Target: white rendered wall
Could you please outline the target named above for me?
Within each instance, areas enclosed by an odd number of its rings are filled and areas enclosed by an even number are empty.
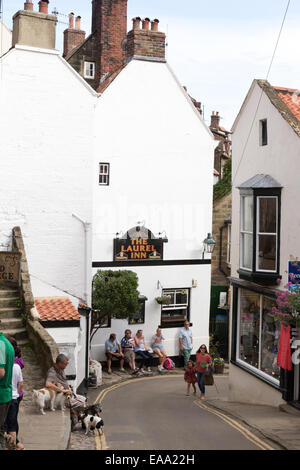
[[[12,44],[12,31],[10,30],[0,21],[0,56],[2,56],[4,54],[11,48]]]
[[[140,221],[157,236],[159,232],[165,231],[169,242],[164,244],[164,260],[202,259],[202,242],[211,231],[214,149],[217,144],[183,89],[166,64],[146,61],[132,60],[104,92],[97,104],[95,123],[96,134],[95,148],[102,151],[96,154],[94,172],[93,261],[113,261],[113,243],[116,233],[133,227]],[[208,341],[209,308],[210,300],[210,265],[187,265],[162,267],[123,267],[138,272],[140,293],[149,299],[146,303],[146,324],[135,328],[143,328],[147,341],[160,323],[160,306],[153,300],[162,292],[156,288],[159,279],[164,288],[191,287],[192,278],[197,278],[199,287],[192,290],[191,320],[194,324],[195,343]],[[113,321],[111,330],[106,329],[98,333],[93,341],[92,354],[95,360],[103,360],[104,343],[110,332],[115,332],[120,337],[128,325],[127,321]],[[178,328],[164,329],[168,354],[173,355],[178,353]],[[98,185],[99,162],[110,163],[110,185],[106,187]]]
[[[232,169],[233,179],[232,202],[232,268],[231,275],[238,278],[239,261],[240,201],[240,193],[236,186],[238,186],[257,174],[269,174],[283,186],[281,197],[280,267],[281,283],[275,287],[283,290],[288,281],[287,275],[288,263],[291,254],[296,257],[300,258],[299,241],[300,214],[297,208],[300,202],[299,189],[300,155],[300,139],[270,101],[266,94],[261,95],[261,89],[256,83],[236,124],[232,138]],[[264,384],[262,381],[231,365],[229,374],[231,399],[236,400],[238,396],[242,396],[242,401],[250,403],[266,403],[273,406],[277,406],[282,402],[281,393]],[[260,119],[267,119],[268,131],[268,146],[259,146],[259,123]],[[242,160],[239,164],[260,97],[261,101],[255,123]]]
[[[1,102],[0,127],[1,131],[0,150],[1,167],[0,178],[1,195],[0,206],[0,246],[9,248],[12,227],[19,225],[23,234],[33,289],[35,296],[52,295],[53,286],[75,297],[84,298],[86,289],[85,282],[85,267],[91,260],[86,260],[85,241],[85,233],[83,224],[71,215],[75,213],[86,222],[91,222],[92,214],[92,190],[90,182],[92,175],[92,156],[93,114],[95,94],[56,52],[19,47],[8,52],[2,59]],[[50,285],[48,293],[45,285]]]

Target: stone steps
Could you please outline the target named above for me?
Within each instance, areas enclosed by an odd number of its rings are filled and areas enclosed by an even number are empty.
[[[20,346],[28,343],[27,331],[23,324],[22,319],[22,312],[21,303],[18,289],[14,287],[4,286],[0,286],[0,327],[2,332],[6,335],[13,336]]]
[[[1,307],[1,300],[0,302],[0,320],[5,320],[5,318],[21,318],[22,310],[21,308],[13,307],[7,307],[5,308]]]
[[[23,322],[20,316],[16,318],[9,318],[1,319],[0,317],[0,325],[2,330],[9,329],[7,330],[16,329],[24,328]]]
[[[12,297],[20,299],[19,298],[19,293],[18,289],[12,289],[4,288],[0,288],[0,302],[2,298]]]
[[[11,307],[19,308],[20,306],[20,300],[18,296],[16,297],[10,296],[12,297],[0,297],[0,304],[2,308]]]
[[[14,337],[18,344],[20,343],[20,340],[26,340],[27,338],[27,331],[24,327],[22,328],[16,328],[2,329],[2,330],[6,336],[7,335]],[[2,322],[1,324],[1,329],[2,327]]]

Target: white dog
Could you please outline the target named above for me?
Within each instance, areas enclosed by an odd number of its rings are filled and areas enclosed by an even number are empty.
[[[65,409],[65,397],[64,393],[57,392],[48,388],[44,388],[39,390],[33,390],[33,400],[36,405],[43,415],[45,414],[44,408],[48,405],[51,411],[55,411],[55,406],[59,405],[62,411]],[[62,388],[60,384],[54,384]]]
[[[91,430],[93,430],[97,429],[99,434],[101,434],[104,424],[103,419],[98,416],[87,415],[83,420],[86,430],[85,434],[87,435]]]

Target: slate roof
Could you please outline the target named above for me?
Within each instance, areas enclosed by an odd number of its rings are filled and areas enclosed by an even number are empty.
[[[275,180],[272,176],[263,174],[258,174],[238,186],[239,189],[249,189],[276,188],[282,188],[282,185]]]
[[[63,321],[68,320],[80,320],[80,314],[73,305],[69,298],[65,297],[45,297],[43,298],[35,298],[35,306],[39,314],[40,320],[45,321],[55,321],[59,320]]]

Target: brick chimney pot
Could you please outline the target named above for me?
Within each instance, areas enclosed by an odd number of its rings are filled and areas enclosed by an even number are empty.
[[[39,12],[42,13],[48,14],[48,10],[49,0],[41,0],[39,3]]]
[[[26,3],[24,5],[24,10],[29,11],[33,11],[33,3],[30,1],[26,0]]]

